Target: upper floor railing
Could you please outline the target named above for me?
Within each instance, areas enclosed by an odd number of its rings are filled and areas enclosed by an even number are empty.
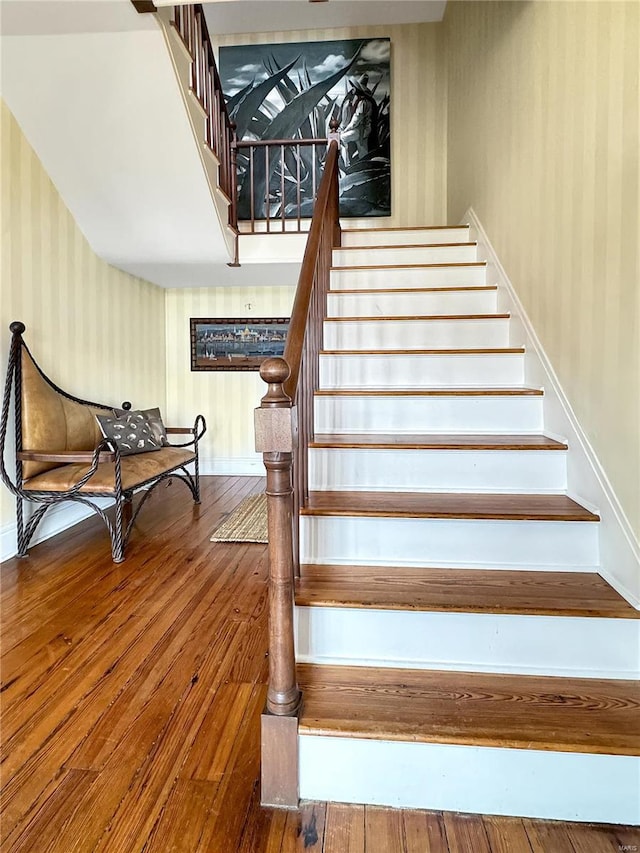
[[[251,233],[262,231],[269,233],[301,232],[307,230],[327,152],[327,138],[315,139],[243,140],[237,142],[237,201],[238,221],[244,223],[242,230]]]

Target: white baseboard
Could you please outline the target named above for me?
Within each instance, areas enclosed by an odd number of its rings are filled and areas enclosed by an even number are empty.
[[[74,526],[95,513],[80,504],[67,503],[52,507],[47,513],[38,528],[30,544],[31,547],[56,535],[61,532]],[[0,530],[0,560],[5,561],[15,556],[17,552],[17,526],[15,521],[3,526]],[[102,508],[108,507],[114,502],[109,499],[95,499],[96,503]]]
[[[261,454],[256,454],[255,456],[247,457],[201,457],[200,466],[200,473],[203,475],[250,476],[266,476],[266,472],[264,466]]]
[[[640,545],[599,459],[579,423],[575,413],[527,314],[483,227],[474,210],[470,206],[462,220],[471,227],[469,239],[478,241],[478,259],[488,261],[487,284],[498,284],[498,310],[511,312],[511,343],[525,344],[525,379],[527,385],[544,388],[544,432],[553,437],[561,437],[569,443],[568,464],[568,490],[570,495],[590,508],[596,508],[601,517],[600,538],[601,575],[636,608],[640,609]]]

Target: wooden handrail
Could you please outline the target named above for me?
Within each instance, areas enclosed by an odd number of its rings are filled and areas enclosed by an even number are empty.
[[[294,641],[294,579],[299,562],[298,509],[305,503],[308,493],[306,457],[309,442],[313,440],[313,398],[318,386],[319,371],[318,364],[333,248],[341,243],[338,202],[338,143],[331,141],[311,223],[294,302],[284,357],[269,359],[263,363],[259,374],[269,387],[255,413],[256,449],[262,453],[267,475],[266,489],[268,512],[269,566],[269,680],[266,711],[263,717],[262,803],[266,805],[295,805],[297,801],[297,725],[291,725],[291,718],[297,716],[301,698],[296,676]]]
[[[337,163],[339,150],[337,142],[332,141],[327,155],[324,173],[318,193],[298,281],[284,354],[284,358],[290,369],[290,375],[285,384],[285,392],[294,400],[296,396],[301,365],[304,341],[307,331],[307,323],[313,287],[316,282],[315,274],[318,263],[322,237],[326,233],[327,219],[331,218],[330,249],[340,245],[339,234],[339,222],[337,213],[338,197],[338,186]],[[325,287],[328,291],[328,280]]]

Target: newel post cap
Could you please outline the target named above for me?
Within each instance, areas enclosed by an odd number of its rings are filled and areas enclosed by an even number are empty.
[[[262,407],[291,407],[291,399],[286,393],[283,386],[290,374],[290,368],[286,361],[280,357],[274,357],[265,360],[260,367],[260,375],[264,382],[268,384],[267,392],[261,400]]]

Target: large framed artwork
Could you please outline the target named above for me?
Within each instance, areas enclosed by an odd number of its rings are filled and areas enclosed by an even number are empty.
[[[257,370],[266,358],[283,355],[289,324],[289,318],[243,319],[190,318],[190,331],[191,371],[229,370]]]
[[[391,211],[390,38],[372,38],[298,43],[220,47],[220,76],[230,116],[237,126],[238,139],[260,140],[328,137],[331,119],[339,121],[341,141],[339,166],[341,215],[347,217],[390,216]],[[300,146],[299,154],[292,149],[286,159],[282,174],[268,176],[278,185],[289,188],[292,196],[300,176],[303,215],[311,215],[315,176],[322,167],[327,152],[323,146]],[[249,210],[252,190],[243,178],[248,171],[247,156],[240,148],[238,160],[239,219],[251,219]],[[292,202],[287,209],[285,196],[285,217],[297,215],[297,209]],[[264,218],[266,210],[253,211],[256,218]],[[270,171],[281,168],[275,159]],[[271,209],[269,216],[281,214]]]

